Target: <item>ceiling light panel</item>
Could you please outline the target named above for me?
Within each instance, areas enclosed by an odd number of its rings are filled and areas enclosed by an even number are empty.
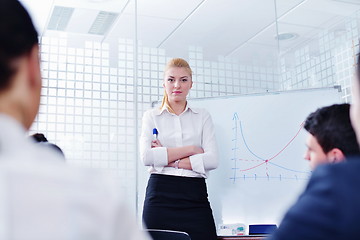
[[[97,16],[91,27],[90,26],[89,34],[104,35],[110,28],[118,16],[118,13],[108,12],[104,11],[100,11]]]
[[[53,9],[47,28],[48,30],[52,30],[63,31],[65,30],[74,11],[74,8],[67,7],[55,6]]]

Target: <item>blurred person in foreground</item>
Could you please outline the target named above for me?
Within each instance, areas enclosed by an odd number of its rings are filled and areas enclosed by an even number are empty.
[[[122,195],[118,192],[120,188],[114,179],[105,176],[96,170],[71,168],[65,165],[64,161],[59,159],[59,155],[31,141],[26,135],[38,111],[40,99],[41,81],[39,62],[39,56],[38,35],[27,12],[17,0],[0,0],[0,147],[0,240],[33,240],[82,239],[91,240],[129,239],[136,240],[149,238],[138,228],[134,218],[124,203]]]
[[[305,240],[352,239],[359,239],[360,209],[360,156],[346,157],[346,161],[332,164],[322,164],[316,167],[305,190],[294,205],[288,211],[285,215],[279,227],[269,238],[271,240]],[[360,68],[358,64],[356,74],[353,80],[353,102],[350,108],[350,117],[352,125],[355,131],[358,144],[360,140]]]

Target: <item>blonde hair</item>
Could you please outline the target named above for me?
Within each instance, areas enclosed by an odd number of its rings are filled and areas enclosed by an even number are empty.
[[[164,72],[164,76],[169,69],[174,67],[183,68],[187,69],[189,73],[191,78],[192,78],[192,71],[190,66],[187,61],[181,58],[173,58],[166,64]],[[169,110],[170,112],[174,113],[174,111],[171,107],[169,103],[167,94],[165,90],[164,89],[164,94],[160,108],[161,110],[165,105]]]

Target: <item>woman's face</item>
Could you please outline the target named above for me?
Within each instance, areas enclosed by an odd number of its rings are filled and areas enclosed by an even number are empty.
[[[168,96],[168,99],[170,103],[181,102],[185,102],[190,89],[191,89],[192,85],[192,79],[190,73],[188,69],[183,67],[171,67],[165,72],[165,76],[163,86]]]

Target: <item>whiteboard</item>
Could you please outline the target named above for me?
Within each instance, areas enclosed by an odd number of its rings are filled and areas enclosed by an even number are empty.
[[[191,106],[204,108],[208,110],[212,117],[214,123],[219,152],[219,168],[211,172],[207,182],[209,198],[213,211],[216,225],[223,224],[242,223],[246,225],[253,224],[279,224],[283,215],[303,190],[311,173],[308,161],[304,160],[303,156],[306,149],[305,144],[306,132],[301,125],[308,115],[320,107],[342,102],[340,89],[336,87],[260,94],[225,97],[194,99],[189,100]]]

